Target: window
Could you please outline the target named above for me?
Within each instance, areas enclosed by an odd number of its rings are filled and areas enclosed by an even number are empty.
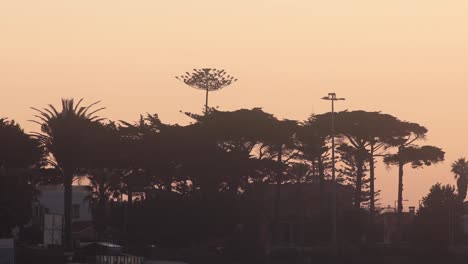
[[[73,219],[77,219],[80,218],[80,205],[78,204],[73,204],[72,209],[72,217]]]

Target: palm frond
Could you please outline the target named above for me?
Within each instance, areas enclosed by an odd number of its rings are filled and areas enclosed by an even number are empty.
[[[100,107],[102,108],[99,108],[95,110],[90,113],[88,113],[86,117],[90,118],[96,113],[105,109],[107,108],[103,107]]]
[[[100,101],[97,101],[87,106],[86,109],[85,113],[91,108],[96,105],[100,103],[102,101],[98,100]]]
[[[52,104],[48,104],[49,108],[53,111],[54,115],[55,116],[59,116],[60,114]]]
[[[79,106],[83,100],[83,98],[81,98],[77,103],[75,106],[76,107],[72,110],[75,112],[76,112]]]

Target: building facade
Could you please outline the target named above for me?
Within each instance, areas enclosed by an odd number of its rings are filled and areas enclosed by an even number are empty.
[[[39,186],[38,189],[40,193],[37,198],[37,200],[32,207],[32,224],[36,229],[44,230],[44,224],[45,215],[49,215],[64,216],[64,187],[61,185],[47,185],[45,186]],[[72,188],[72,230],[74,238],[78,239],[83,237],[90,238],[94,235],[92,220],[93,220],[91,211],[89,207],[89,203],[85,198],[91,193],[83,186],[78,186],[74,185]]]

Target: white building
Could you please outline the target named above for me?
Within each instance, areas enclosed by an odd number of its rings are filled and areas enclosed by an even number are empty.
[[[42,217],[45,213],[50,214],[64,215],[64,187],[61,185],[49,185],[45,186],[39,186],[40,195],[37,197],[38,201],[33,207],[33,217]],[[85,201],[85,197],[91,193],[83,186],[72,186],[72,222],[85,221],[92,221],[92,217],[88,201]]]
[[[38,189],[40,193],[37,197],[37,202],[33,203],[32,225],[39,229],[44,231],[44,239],[47,237],[45,233],[50,233],[51,230],[48,229],[45,224],[45,214],[48,214],[49,220],[52,215],[57,215],[64,216],[64,187],[61,185],[47,185],[45,186],[39,186]],[[95,234],[92,222],[92,214],[89,208],[89,203],[85,198],[91,193],[83,186],[72,186],[72,235],[74,239],[92,239]],[[58,229],[52,232],[60,231]],[[45,239],[43,243],[47,243]]]

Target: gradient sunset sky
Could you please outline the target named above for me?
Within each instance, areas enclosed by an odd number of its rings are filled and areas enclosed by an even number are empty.
[[[365,0],[283,0],[238,0],[234,1],[206,0],[135,0],[131,1],[107,0],[0,0],[0,58],[1,116],[19,121],[27,131],[38,130],[37,126],[28,121],[35,114],[29,107],[43,107],[50,103],[58,104],[61,97],[85,98],[88,103],[99,99],[107,109],[100,114],[110,119],[136,120],[141,113],[158,113],[164,122],[186,124],[189,120],[178,111],[201,111],[204,103],[204,93],[187,87],[173,77],[195,68],[206,67],[223,68],[240,80],[233,85],[210,95],[211,106],[219,106],[221,110],[260,107],[282,118],[305,120],[311,113],[329,112],[330,103],[319,99],[329,92],[335,92],[348,100],[338,104],[337,109],[380,111],[394,115],[402,119],[423,124],[429,129],[428,140],[421,143],[440,146],[447,152],[444,164],[421,170],[406,168],[404,183],[405,206],[415,205],[436,181],[455,184],[449,166],[455,159],[467,155],[468,115],[467,91],[468,75],[468,1],[398,0],[387,1]],[[382,206],[393,205],[397,195],[397,170],[389,170],[379,161],[377,188],[381,190]]]

